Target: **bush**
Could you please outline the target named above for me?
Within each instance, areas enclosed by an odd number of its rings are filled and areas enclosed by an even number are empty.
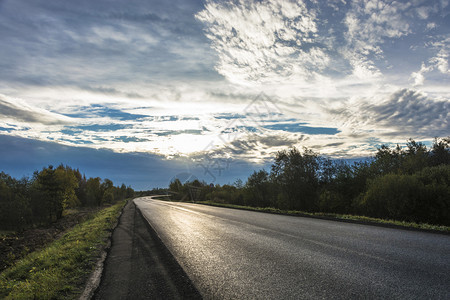
[[[413,175],[397,174],[388,174],[370,181],[369,186],[367,191],[362,199],[361,208],[369,216],[385,218],[390,218],[407,221],[446,225],[450,225],[450,189],[448,183],[450,168],[449,166],[439,166],[425,169]]]
[[[422,195],[424,204],[428,206],[428,209],[424,209],[422,213],[425,215],[421,218],[431,223],[449,225],[450,223],[450,165],[438,165],[440,166],[426,168],[416,174],[417,178],[424,184],[424,190]]]
[[[320,212],[339,213],[343,213],[347,212],[347,207],[346,202],[343,196],[339,193],[334,191],[325,190],[320,194],[318,206]]]

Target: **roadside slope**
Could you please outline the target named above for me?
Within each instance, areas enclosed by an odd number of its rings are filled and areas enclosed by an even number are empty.
[[[76,226],[61,237],[42,249],[31,253],[0,274],[0,298],[11,299],[69,299],[78,298],[82,291],[81,290],[95,263],[125,203],[124,201],[103,209],[84,222]]]

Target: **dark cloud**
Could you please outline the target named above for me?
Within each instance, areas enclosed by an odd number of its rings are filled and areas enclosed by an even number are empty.
[[[211,157],[217,158],[218,157],[254,157],[255,153],[263,151],[266,155],[265,157],[258,157],[262,160],[267,159],[271,159],[272,153],[273,152],[271,148],[276,147],[284,147],[288,148],[294,146],[299,141],[303,140],[303,136],[295,137],[286,137],[279,135],[264,135],[249,133],[243,137],[229,141],[224,146],[211,149],[205,152]],[[190,157],[197,159],[206,154],[202,153],[195,153]]]
[[[0,145],[8,145],[8,147],[0,147],[0,162],[1,170],[17,178],[24,176],[32,176],[33,172],[51,164],[53,165],[66,164],[74,168],[78,168],[89,177],[110,178],[116,185],[124,183],[138,190],[143,190],[155,187],[167,187],[171,179],[177,174],[184,172],[192,173],[201,180],[223,184],[232,183],[238,178],[245,180],[258,165],[253,165],[240,160],[233,160],[229,165],[227,170],[223,170],[220,175],[216,173],[212,166],[184,159],[167,160],[162,156],[146,153],[117,153],[110,150],[66,146],[55,143],[15,137],[0,135]],[[205,173],[205,168],[212,168],[210,173]]]
[[[203,6],[200,1],[126,1],[76,1],[28,1],[19,0],[5,2],[0,13],[0,35],[2,39],[0,50],[0,80],[11,85],[26,84],[24,85],[50,86],[59,85],[83,87],[90,86],[92,91],[110,94],[120,94],[132,98],[141,98],[140,93],[131,93],[114,90],[114,84],[118,82],[141,81],[162,81],[188,78],[193,79],[214,78],[213,60],[215,55],[206,42],[201,25],[193,16]]]
[[[393,94],[386,102],[385,102],[380,105],[368,105],[363,108],[366,109],[374,114],[373,118],[375,122],[389,126],[396,125],[419,128],[441,128],[446,129],[449,133],[450,107],[450,103],[446,101],[433,100],[428,98],[419,92],[407,89],[403,89]]]
[[[265,125],[264,128],[273,130],[291,132],[299,132],[307,134],[318,135],[334,135],[340,132],[337,128],[323,127],[317,127],[305,126],[306,123],[276,123],[278,124]]]
[[[3,171],[10,173],[14,176],[19,177],[26,175],[30,176],[34,170],[38,170],[50,164],[54,165],[65,164],[78,168],[88,176],[107,178],[113,180],[115,184],[121,184],[122,182],[129,184],[138,189],[143,189],[155,186],[164,186],[166,181],[170,179],[172,175],[183,169],[183,164],[168,161],[161,157],[156,155],[140,153],[132,153],[122,154],[103,149],[96,150],[91,148],[79,147],[71,147],[53,143],[0,135],[0,144],[7,144],[9,147],[0,147],[0,163]],[[156,168],[158,172],[153,172]]]
[[[253,139],[257,142],[258,142],[266,147],[270,148],[273,147],[281,147],[279,146],[287,147],[291,147],[298,142],[298,140],[291,137],[286,137],[274,135],[266,135],[264,136],[258,136]]]
[[[169,136],[185,134],[197,135],[201,135],[203,132],[203,130],[189,129],[185,130],[176,130],[158,131],[151,131],[149,132],[158,136]]]
[[[343,145],[346,144],[342,142],[338,142],[336,143],[332,143],[321,146],[323,147],[338,147]]]
[[[18,121],[34,123],[40,123],[48,125],[54,125],[65,124],[69,123],[68,120],[63,120],[62,116],[41,110],[34,110],[29,107],[21,107],[6,100],[0,95],[0,116],[8,118],[12,118]]]
[[[390,95],[387,99],[377,104],[365,100],[357,105],[357,111],[353,107],[329,110],[328,111],[338,118],[350,123],[352,127],[356,129],[360,128],[377,129],[381,128],[389,130],[382,134],[389,136],[397,136],[418,137],[425,136],[429,137],[440,136],[446,136],[450,131],[450,105],[449,101],[436,99],[432,99],[417,91],[406,89],[402,89]]]

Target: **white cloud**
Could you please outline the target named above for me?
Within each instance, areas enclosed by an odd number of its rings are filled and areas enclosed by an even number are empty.
[[[324,3],[312,1],[291,1],[287,0],[267,1],[218,1],[208,0],[204,9],[195,16],[204,24],[207,36],[218,55],[216,70],[231,82],[249,86],[276,88],[280,86],[289,86],[298,89],[307,89],[323,84],[323,80],[342,81],[343,77],[350,80],[372,84],[379,84],[383,79],[383,66],[392,68],[392,64],[388,61],[391,44],[406,36],[417,32],[418,27],[413,22],[417,10],[431,13],[435,12],[434,4],[420,2],[414,3],[393,2],[373,0],[367,1],[358,0],[352,1],[336,1]],[[419,30],[430,29],[430,22],[425,22]],[[329,14],[329,7],[340,13],[334,16]]]
[[[411,75],[411,77],[414,81],[414,86],[419,86],[424,84],[425,78],[423,74],[423,69],[424,65],[423,64],[421,70],[417,72],[413,72]]]
[[[436,56],[431,59],[430,58],[430,63],[436,67],[441,73],[446,74],[450,74],[450,72],[448,66],[448,61],[449,55],[447,50],[441,49]]]
[[[352,9],[347,12],[344,22],[347,27],[348,31],[344,34],[348,44],[342,48],[341,52],[350,62],[353,67],[353,73],[357,78],[366,79],[379,77],[381,73],[372,58],[383,58],[383,51],[380,45],[388,38],[398,38],[407,35],[410,31],[410,26],[401,13],[406,8],[397,2],[388,3],[384,1],[379,1],[371,0],[369,1],[352,1]]]
[[[144,151],[173,156],[183,154],[202,153],[212,140],[216,143],[218,153],[226,148],[234,155],[249,159],[268,158],[278,149],[293,145],[310,147],[329,155],[342,156],[358,156],[370,154],[376,137],[387,142],[417,136],[430,137],[450,131],[443,112],[448,111],[449,39],[444,25],[447,1],[389,1],[335,0],[331,1],[249,0],[207,1],[203,9],[199,3],[186,14],[184,9],[172,15],[174,4],[148,7],[145,12],[136,7],[127,12],[109,2],[107,11],[91,9],[92,4],[102,8],[101,1],[89,2],[88,8],[76,9],[78,4],[65,10],[57,2],[45,5],[19,1],[9,2],[7,6],[18,5],[24,17],[13,19],[14,14],[1,12],[0,25],[5,33],[5,41],[0,53],[5,70],[0,81],[0,92],[16,98],[12,100],[0,99],[0,125],[11,134],[74,145],[113,149],[117,151]],[[291,119],[306,126],[336,129],[337,134],[311,134],[259,129],[257,136],[244,126],[229,129],[240,137],[227,143],[218,137],[229,125],[227,118],[214,118],[215,114],[241,114],[254,97],[264,91],[280,108],[273,120]],[[107,113],[106,107],[118,114],[143,115],[136,119],[131,116],[121,119]],[[152,8],[171,10],[163,13],[153,12]],[[87,113],[85,107],[102,107]],[[424,92],[404,88],[412,85]],[[74,115],[69,119],[61,114]],[[179,7],[190,7],[191,2]]]
[[[270,1],[252,2],[240,0],[242,1],[220,3],[211,1],[207,1],[204,9],[195,16],[206,25],[207,37],[211,40],[212,46],[217,52],[219,56],[219,61],[216,67],[217,71],[233,82],[244,84],[281,82],[289,78],[303,81],[314,75],[316,68],[320,70],[327,66],[329,62],[327,55],[314,41],[317,34],[316,16],[314,11],[307,8],[306,4],[301,1]]]
[[[436,28],[437,27],[436,23],[432,22],[430,23],[428,23],[426,27],[428,29],[426,30],[431,30]]]
[[[420,86],[424,84],[425,78],[424,74],[432,72],[437,71],[444,75],[444,77],[448,77],[450,74],[449,66],[448,62],[450,49],[450,38],[446,38],[437,42],[432,43],[431,48],[437,53],[426,62],[428,63],[422,63],[420,70],[416,72],[412,72],[411,77],[414,81],[414,86]]]
[[[429,7],[421,6],[423,7],[418,7],[416,10],[418,17],[425,20],[426,19],[430,16],[429,15],[433,9],[434,8]]]
[[[424,84],[425,78],[424,73],[431,71],[433,68],[429,66],[427,67],[423,62],[420,70],[411,74],[411,79],[415,80],[414,81],[414,86],[420,86]]]

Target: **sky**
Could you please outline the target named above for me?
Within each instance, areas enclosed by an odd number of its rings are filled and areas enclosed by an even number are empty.
[[[333,159],[354,159],[372,156],[380,145],[403,145],[410,137],[429,145],[435,137],[449,136],[450,76],[450,0],[377,1],[373,0],[298,1],[278,0],[195,1],[191,0],[78,0],[0,0],[0,169],[17,177],[26,176],[48,164],[68,164],[90,175],[112,179],[116,184],[124,182],[138,189],[167,186],[171,179],[180,174],[190,174],[209,183],[231,183],[238,178],[245,180],[254,170],[269,167],[277,151],[294,147],[306,147]]]

